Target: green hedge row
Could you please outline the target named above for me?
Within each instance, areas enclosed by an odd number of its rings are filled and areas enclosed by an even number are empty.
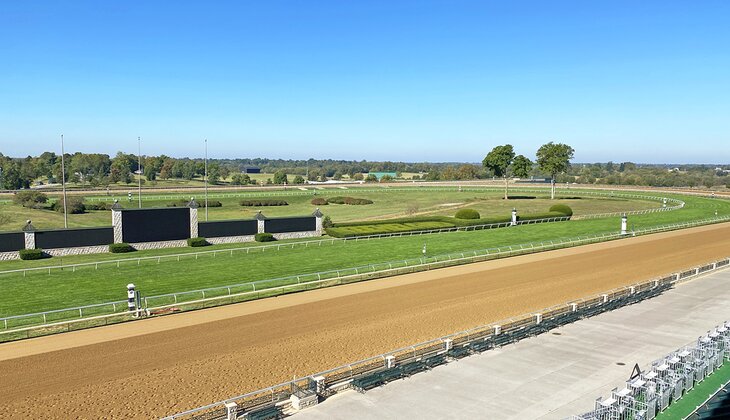
[[[45,257],[45,255],[42,250],[43,249],[23,249],[19,251],[19,256],[21,260],[36,260],[41,259]]]
[[[114,253],[122,253],[133,252],[137,250],[130,245],[126,243],[116,243],[114,244],[110,244],[109,247],[109,252]]]
[[[327,202],[331,204],[336,204],[357,205],[366,205],[373,204],[373,201],[368,199],[349,197],[338,196],[334,197],[327,198]]]
[[[206,238],[201,237],[197,237],[195,238],[188,238],[187,241],[188,246],[193,247],[202,247],[210,245],[211,244],[207,242]]]
[[[265,199],[258,199],[256,200],[244,200],[240,201],[240,205],[248,207],[253,206],[285,206],[289,203],[283,200]]]
[[[276,240],[272,233],[263,232],[265,233],[257,233],[255,236],[255,241],[260,242],[271,242]]]

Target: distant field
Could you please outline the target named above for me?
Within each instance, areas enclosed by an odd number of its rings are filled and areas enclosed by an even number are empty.
[[[459,192],[457,188],[400,187],[396,190],[374,186],[370,188],[346,188],[319,189],[309,185],[300,187],[289,186],[286,191],[268,192],[210,192],[209,200],[220,201],[224,206],[208,208],[208,220],[250,219],[260,210],[269,217],[309,215],[318,207],[335,222],[345,222],[394,218],[417,215],[435,215],[452,216],[460,208],[468,207],[478,210],[483,218],[507,216],[515,206],[521,215],[545,213],[554,202],[545,194],[518,194],[536,198],[507,200],[501,199],[501,192],[494,190]],[[49,210],[27,209],[7,201],[0,202],[0,231],[19,230],[27,219],[31,219],[36,227],[42,229],[63,227],[63,214]],[[572,207],[575,215],[644,209],[658,207],[660,203],[649,201],[599,197],[575,197],[556,200]],[[110,211],[91,211],[85,214],[69,215],[69,227],[103,226],[112,224]],[[143,193],[142,207],[164,207],[171,203],[189,200],[191,193]],[[371,199],[374,204],[357,206],[332,204],[321,206],[311,205],[311,199],[318,197],[330,197],[336,195]],[[130,203],[125,192],[112,192],[111,196],[98,195],[88,196],[87,201],[91,203],[105,202],[111,204],[116,197],[124,207],[136,208],[138,203],[135,195]],[[285,199],[290,205],[274,207],[243,207],[238,204],[242,199],[267,198]],[[204,200],[202,194],[195,193],[198,203]],[[201,220],[205,220],[205,209],[200,209]]]

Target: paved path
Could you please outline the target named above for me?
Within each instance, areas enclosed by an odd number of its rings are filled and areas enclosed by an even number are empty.
[[[726,269],[681,285],[659,297],[554,330],[548,333],[499,349],[466,358],[362,394],[351,391],[336,396],[295,416],[297,420],[328,418],[333,419],[559,419],[590,410],[596,397],[609,395],[611,389],[622,384],[628,378],[635,363],[644,367],[652,361],[692,341],[719,323],[730,318],[730,270]]]

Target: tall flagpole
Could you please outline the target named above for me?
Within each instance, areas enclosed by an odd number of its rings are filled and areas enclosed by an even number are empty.
[[[62,133],[61,138],[61,146],[62,152],[61,156],[62,170],[62,189],[63,199],[64,221],[64,227],[68,229],[67,216],[67,204],[65,184],[65,164],[64,153],[65,155],[64,146],[64,137]]]
[[[205,139],[205,172],[204,176],[205,190],[205,213],[206,221],[208,221],[208,194],[207,189],[208,181],[207,156],[207,139]]]
[[[141,139],[142,138],[138,137],[138,208],[141,208],[141,183],[142,179],[141,162]]]

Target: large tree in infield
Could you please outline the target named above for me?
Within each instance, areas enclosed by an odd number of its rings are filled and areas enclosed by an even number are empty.
[[[574,149],[568,145],[560,143],[550,142],[541,146],[536,153],[538,166],[541,171],[551,175],[551,199],[555,198],[555,178],[557,174],[567,171],[570,166],[570,159],[572,159],[574,154]]]
[[[505,193],[504,198],[508,200],[508,182],[507,178],[508,170],[514,159],[515,155],[512,145],[508,144],[507,145],[497,146],[495,147],[487,154],[482,163],[484,167],[493,172],[495,176],[502,177],[505,183]]]
[[[519,155],[514,158],[512,166],[512,173],[516,176],[521,178],[525,178],[529,176],[530,171],[532,170],[533,162],[529,159],[523,155]]]

